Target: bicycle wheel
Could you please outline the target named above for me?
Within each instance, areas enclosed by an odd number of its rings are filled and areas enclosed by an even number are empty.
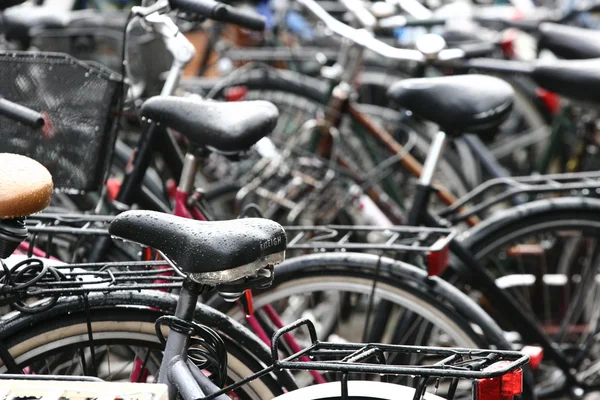
[[[599,276],[600,262],[600,247],[597,240],[600,235],[600,201],[586,198],[565,198],[537,201],[501,212],[464,234],[463,242],[485,268],[497,277],[496,283],[508,292],[521,304],[522,308],[562,350],[577,372],[577,376],[584,384],[594,388],[600,387],[600,377],[596,372],[600,366],[600,343],[597,336],[600,328],[600,309],[596,306],[600,300]],[[564,377],[550,365],[542,365],[537,373],[537,382],[549,391],[559,388],[564,384]],[[505,329],[518,332],[519,328],[511,325],[509,316],[503,316],[500,307],[490,304],[490,310]]]
[[[18,369],[28,374],[77,375],[97,376],[107,381],[137,381],[152,382],[156,380],[162,357],[162,345],[156,336],[154,324],[157,318],[166,314],[158,309],[143,308],[132,305],[137,302],[133,299],[128,307],[109,305],[98,308],[91,308],[88,312],[70,307],[65,307],[71,311],[56,313],[51,309],[49,318],[34,316],[36,322],[32,324],[27,316],[6,324],[19,326],[3,329],[2,342],[15,361]],[[226,345],[228,361],[227,383],[232,383],[263,369],[264,367],[255,356],[236,341],[227,335],[221,335]],[[266,379],[256,380],[235,391],[235,395],[243,399],[269,399],[283,392],[281,384],[271,377],[266,375]],[[0,373],[8,372],[8,368],[4,361],[0,361]]]

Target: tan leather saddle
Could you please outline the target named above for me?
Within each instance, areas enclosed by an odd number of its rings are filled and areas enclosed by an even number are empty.
[[[7,219],[27,216],[41,211],[49,205],[53,189],[53,185],[52,176],[46,168],[36,161],[27,157],[19,155],[6,153],[0,153],[0,219]]]

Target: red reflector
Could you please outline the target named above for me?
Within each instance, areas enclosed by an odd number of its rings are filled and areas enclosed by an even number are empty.
[[[499,377],[486,379],[480,379],[475,382],[476,400],[507,400],[522,393],[523,387],[522,368],[517,369]],[[511,361],[499,361],[484,369],[484,371],[494,371],[505,367]]]
[[[447,246],[442,249],[443,250],[432,252],[427,253],[428,276],[438,276],[442,274],[446,269],[449,265],[450,261],[450,254]]]
[[[558,95],[554,93],[541,88],[537,88],[536,91],[537,96],[541,99],[548,110],[551,114],[556,115],[560,110],[560,99]]]
[[[537,370],[543,359],[544,355],[543,348],[536,346],[526,346],[521,349],[523,353],[527,354],[530,358],[529,364],[533,371]]]
[[[501,392],[503,397],[510,396],[515,396],[521,394],[523,390],[523,386],[522,369],[518,367],[518,369],[502,376],[502,388]]]
[[[107,190],[107,194],[110,201],[114,201],[119,193],[121,184],[117,179],[112,178],[107,180],[106,184]]]
[[[166,183],[167,193],[169,197],[169,198],[174,199],[177,191],[177,186],[176,182],[172,179],[168,179]]]
[[[247,94],[249,89],[245,86],[235,86],[233,87],[227,88],[224,93],[225,93],[225,99],[230,102],[243,100]]]
[[[517,38],[518,34],[516,29],[506,29],[502,34],[500,44],[502,50],[505,56],[509,59],[515,59],[516,57],[515,42]]]

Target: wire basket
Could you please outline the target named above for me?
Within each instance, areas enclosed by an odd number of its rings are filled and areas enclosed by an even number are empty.
[[[54,179],[55,187],[62,190],[91,191],[99,189],[109,162],[116,126],[114,117],[121,93],[121,80],[119,76],[103,68],[86,64],[65,54],[18,52],[0,52],[0,96],[42,113],[47,123],[42,130],[27,127],[0,116],[0,126],[3,137],[0,146],[0,151],[21,154],[33,158],[48,168]]]

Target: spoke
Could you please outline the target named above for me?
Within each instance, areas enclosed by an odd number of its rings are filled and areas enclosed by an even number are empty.
[[[107,363],[108,375],[108,379],[107,379],[109,382],[112,381],[111,367],[110,354],[111,350],[110,349],[110,345],[107,345]]]
[[[582,276],[581,284],[576,291],[574,298],[570,303],[568,310],[561,324],[559,333],[556,335],[554,340],[559,343],[564,341],[566,334],[570,325],[570,321],[576,321],[580,316],[583,311],[584,300],[586,299],[586,294],[589,294],[588,291],[590,285],[596,285],[595,278],[596,275],[600,266],[600,263],[596,262],[592,268],[591,264],[593,260],[597,261],[598,254],[598,250],[594,239],[594,247],[593,254],[585,258],[589,263],[584,263],[584,267],[582,269],[581,278]]]
[[[83,348],[79,348],[79,358],[84,376],[86,376],[88,375],[86,362],[85,355],[85,348],[81,347]]]
[[[540,279],[539,285],[542,289],[544,301],[543,304],[544,307],[545,321],[552,321],[552,313],[550,301],[551,297],[549,291],[549,286],[544,283],[543,277],[549,273],[547,265],[546,253],[547,253],[543,245],[542,246],[542,252],[540,256],[540,265],[541,273],[537,279]],[[540,242],[544,243],[544,239]],[[553,246],[549,246],[550,250]]]
[[[142,379],[142,378],[145,374],[146,369],[148,361],[149,361],[151,353],[151,349],[149,348],[148,348],[141,367],[140,371],[136,380],[136,382],[140,383]]]

